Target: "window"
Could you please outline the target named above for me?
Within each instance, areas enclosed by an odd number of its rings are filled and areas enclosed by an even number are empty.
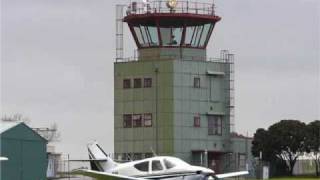
[[[152,127],[152,114],[150,113],[146,113],[148,114],[144,114],[144,126],[147,127]]]
[[[150,37],[150,46],[158,46],[159,44],[158,34],[157,27],[155,27],[149,26],[148,29],[148,33]]]
[[[124,128],[131,128],[132,126],[132,115],[130,114],[127,114],[123,115],[123,124]]]
[[[175,164],[170,161],[166,159],[164,159],[164,162],[166,169],[170,169],[176,166],[175,165]]]
[[[239,157],[238,163],[239,161],[239,166],[238,167],[242,168],[240,169],[245,169],[246,167],[246,155],[244,154],[239,154],[239,155],[238,159]]]
[[[131,88],[131,80],[129,79],[124,79],[123,82],[123,88],[126,89]]]
[[[157,27],[155,26],[134,26],[133,29],[136,36],[138,42],[137,42],[140,46],[144,47],[148,47],[157,46],[159,45],[159,41]]]
[[[159,171],[163,170],[163,168],[160,161],[159,160],[156,160],[152,161],[152,171]]]
[[[141,114],[136,114],[132,116],[133,123],[133,127],[142,127],[142,118]]]
[[[205,24],[203,27],[203,31],[200,39],[200,43],[199,46],[201,47],[205,46],[206,41],[207,39],[212,26],[210,25],[212,24]]]
[[[135,168],[140,171],[147,172],[148,172],[149,165],[149,161],[144,161],[146,162],[139,163],[134,165]]]
[[[209,116],[208,117],[208,135],[222,135],[222,118],[221,116],[211,115]]]
[[[191,42],[192,47],[198,47],[200,38],[201,35],[203,30],[203,26],[197,26],[195,29],[195,30],[192,41]]]
[[[134,88],[141,88],[142,86],[142,82],[140,78],[135,78],[134,81]]]
[[[195,77],[194,80],[194,88],[200,88],[200,77]]]
[[[181,41],[182,37],[183,28],[165,27],[160,27],[160,32],[163,45],[164,46],[180,46]]]
[[[145,88],[149,88],[152,87],[152,78],[144,78],[144,86]]]
[[[194,127],[200,127],[200,115],[198,115],[194,117]]]

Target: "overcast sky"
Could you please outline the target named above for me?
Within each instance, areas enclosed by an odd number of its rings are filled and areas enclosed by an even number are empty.
[[[20,113],[31,119],[33,127],[45,127],[56,122],[61,132],[61,141],[57,146],[59,151],[70,154],[74,157],[86,157],[85,144],[91,140],[98,140],[108,153],[113,151],[113,64],[115,56],[115,4],[129,2],[118,0],[1,0],[1,114],[9,114]],[[236,130],[244,134],[248,133],[252,135],[256,129],[261,127],[266,128],[270,125],[282,119],[297,119],[307,123],[316,119],[320,119],[320,50],[319,46],[320,38],[320,0],[216,0],[217,13],[223,18],[217,25],[208,47],[208,57],[218,57],[220,49],[228,49],[236,55],[235,63],[236,115]],[[126,55],[132,55],[134,44],[126,26]]]

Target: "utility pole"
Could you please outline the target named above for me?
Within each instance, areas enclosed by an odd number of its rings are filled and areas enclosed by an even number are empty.
[[[158,127],[159,129],[158,124],[159,126],[158,121],[159,123],[158,118],[158,79],[159,69],[156,65],[155,70],[156,80],[155,95],[156,102],[155,106],[156,122],[156,153],[158,156],[159,152],[159,144],[158,129]]]

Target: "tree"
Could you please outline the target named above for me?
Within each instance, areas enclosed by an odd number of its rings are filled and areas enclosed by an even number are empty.
[[[48,142],[52,142],[59,141],[60,137],[60,133],[58,132],[58,128],[56,123],[53,123],[50,128],[31,128],[35,131],[41,136],[47,140]],[[17,113],[10,116],[4,115],[1,119],[2,122],[22,122],[28,125],[30,125],[30,119],[26,117],[19,113]]]
[[[319,176],[320,176],[320,121],[318,120],[317,120],[310,123],[306,126],[306,131],[307,137],[306,142],[307,152],[313,155],[315,164],[316,166],[316,175]]]
[[[296,120],[283,120],[269,127],[269,132],[273,140],[272,142],[276,156],[282,161],[287,163],[288,171],[291,176],[293,173],[293,169],[296,162],[299,156],[301,156],[305,151],[306,150],[305,145],[306,135],[305,130],[306,124]]]
[[[263,160],[275,163],[280,167],[284,167],[282,166],[285,165],[285,169],[288,174],[292,175],[294,166],[299,156],[306,150],[305,145],[306,136],[305,129],[306,125],[300,121],[294,120],[283,120],[277,123],[276,123],[268,128],[268,130],[258,129],[255,134],[252,144],[252,152],[255,157],[259,157],[261,151],[263,155],[261,160]]]
[[[15,113],[17,114],[14,114],[11,116],[4,115],[1,119],[2,122],[23,122],[27,124],[28,124],[30,123],[30,119],[26,117],[19,113]]]
[[[270,145],[270,141],[272,141],[272,139],[270,139],[269,133],[267,130],[260,128],[262,129],[258,129],[254,135],[254,137],[252,143],[252,152],[253,156],[261,158],[260,157],[260,152],[262,156],[263,157],[261,157],[263,161],[271,161],[275,159],[277,157],[273,156],[273,149]]]

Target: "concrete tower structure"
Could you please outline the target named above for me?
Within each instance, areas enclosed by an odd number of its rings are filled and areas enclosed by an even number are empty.
[[[215,26],[221,18],[214,13],[214,4],[208,4],[185,1],[170,0],[139,3],[133,1],[127,8],[126,15],[123,19],[128,25],[138,49],[138,57],[133,59],[118,58],[114,64],[115,110],[115,121],[114,125],[115,135],[115,152],[118,158],[125,159],[138,159],[150,156],[154,153],[158,155],[171,155],[181,158],[190,163],[211,167],[217,172],[233,169],[240,166],[244,166],[248,151],[248,144],[245,138],[233,138],[231,131],[233,123],[233,55],[225,51],[221,52],[220,58],[214,59],[206,58],[206,48]]]

